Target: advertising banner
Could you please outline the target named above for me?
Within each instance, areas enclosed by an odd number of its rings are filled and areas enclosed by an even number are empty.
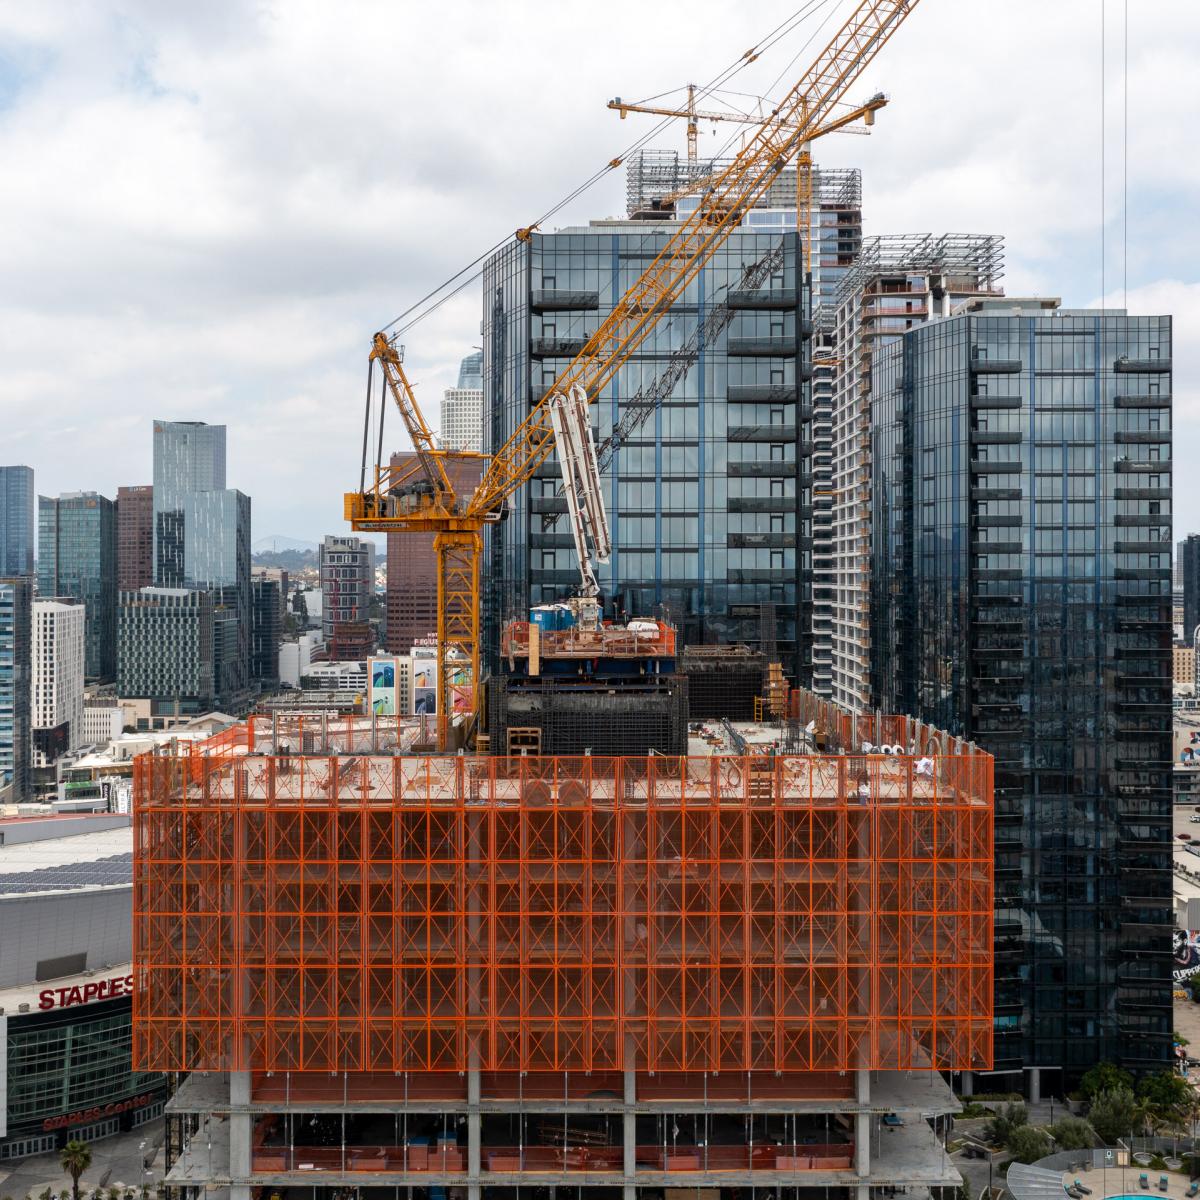
[[[1173,977],[1176,982],[1187,979],[1200,972],[1200,930],[1185,930],[1176,928],[1173,935],[1173,948],[1174,952]]]
[[[414,644],[410,655],[412,688],[412,712],[416,715],[435,715],[437,710],[437,654],[436,645],[426,645]]]
[[[377,716],[394,716],[398,714],[398,671],[396,658],[391,657],[373,657],[368,659],[369,681],[369,699],[370,711]]]

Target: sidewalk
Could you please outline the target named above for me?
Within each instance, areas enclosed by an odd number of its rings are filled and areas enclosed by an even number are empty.
[[[164,1122],[160,1119],[135,1130],[91,1143],[93,1163],[80,1179],[81,1199],[98,1186],[107,1187],[119,1184],[132,1189],[139,1197],[141,1184],[145,1182],[153,1198],[156,1185],[164,1176]],[[28,1196],[35,1200],[47,1186],[57,1195],[64,1192],[70,1197],[71,1179],[61,1168],[58,1152],[0,1164],[0,1196],[20,1200]],[[144,1142],[146,1158],[153,1156],[152,1165],[143,1172],[141,1163],[142,1152],[139,1148]]]

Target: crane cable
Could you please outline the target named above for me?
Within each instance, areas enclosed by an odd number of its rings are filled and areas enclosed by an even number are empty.
[[[1128,0],[1124,0],[1123,7],[1124,32],[1123,93],[1123,228],[1122,232],[1123,250],[1123,303],[1128,315],[1128,148],[1129,126],[1129,15]]]
[[[487,259],[511,240],[513,235],[509,234],[479,255],[381,328],[381,332],[388,332],[412,314],[418,314],[390,335],[393,341],[437,310],[480,276],[483,270],[475,271],[466,279],[462,277]],[[808,0],[776,27],[759,43],[745,52],[724,69],[708,84],[697,90],[697,95],[703,98],[744,69],[810,16],[812,12],[830,4],[834,0]],[[612,159],[550,208],[528,227],[532,229],[542,224],[593,186],[669,125],[674,118],[664,117],[618,156]],[[432,299],[439,296],[449,285],[460,279],[461,283],[423,311],[418,311]],[[815,32],[804,45],[809,45],[815,36]],[[803,46],[792,61],[804,50]]]

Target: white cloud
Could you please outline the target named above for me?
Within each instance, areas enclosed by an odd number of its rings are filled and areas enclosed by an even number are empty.
[[[164,5],[153,0],[0,1],[0,279],[0,416],[6,436],[0,459],[31,462],[43,493],[148,480],[152,416],[188,417],[230,424],[230,482],[253,495],[255,533],[315,537],[341,528],[341,492],[356,479],[365,363],[371,332],[489,245],[535,217],[649,127],[649,117],[621,122],[603,106],[614,93],[636,98],[712,76],[796,7],[799,0],[741,6],[698,0],[687,9],[617,0],[602,9],[582,1],[395,5],[379,0],[211,0],[201,5]],[[1097,0],[923,0],[852,94],[884,89],[893,97],[872,138],[832,137],[818,148],[821,161],[864,167],[869,229],[1004,232],[1009,246],[1008,290],[1057,294],[1076,305],[1099,293],[1098,10]],[[1134,311],[1175,310],[1179,461],[1196,422],[1197,235],[1194,224],[1200,165],[1190,152],[1191,66],[1200,50],[1200,10],[1188,0],[1142,0],[1131,7],[1129,270]],[[407,336],[409,369],[431,416],[462,355],[478,342],[479,298],[466,293]],[[1109,91],[1109,291],[1121,272],[1120,1],[1108,0],[1112,54]],[[620,213],[625,184],[618,171],[550,224]],[[767,85],[796,51],[795,38],[730,85],[748,92]],[[1200,527],[1200,505],[1184,494],[1179,529]],[[704,130],[701,144],[710,151],[724,139]],[[679,128],[660,141],[682,149]]]

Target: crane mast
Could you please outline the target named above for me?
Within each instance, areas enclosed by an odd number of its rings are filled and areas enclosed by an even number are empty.
[[[920,0],[862,0],[767,120],[758,125],[731,163],[711,177],[695,208],[666,241],[657,255],[493,457],[472,497],[463,502],[447,481],[445,493],[431,481],[429,503],[396,494],[392,474],[377,462],[372,485],[345,495],[345,516],[357,531],[434,531],[438,558],[438,745],[450,749],[452,714],[451,680],[469,671],[469,681],[455,685],[462,709],[479,712],[480,563],[483,527],[503,516],[509,498],[532,477],[556,446],[553,396],[569,397],[577,387],[591,403],[650,335],[658,323],[802,146],[828,121],[834,108]],[[414,443],[434,463],[438,454],[410,391],[390,388]],[[391,345],[384,334],[377,334],[372,359],[380,358],[387,376],[389,362],[380,343]]]

